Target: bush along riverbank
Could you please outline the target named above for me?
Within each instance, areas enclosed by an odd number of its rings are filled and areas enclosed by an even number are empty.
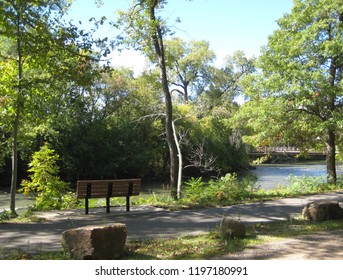
[[[324,176],[290,177],[290,186],[277,186],[270,190],[262,190],[256,185],[257,177],[252,174],[246,176],[242,179],[238,178],[236,173],[223,175],[219,180],[205,180],[201,177],[191,179],[185,182],[182,188],[182,197],[178,200],[174,200],[169,194],[169,192],[143,193],[137,197],[133,197],[131,201],[132,205],[150,205],[170,209],[176,209],[195,208],[224,206],[242,203],[247,203],[257,201],[262,201],[324,192],[342,189],[343,185],[342,177],[339,178],[336,184],[327,184]],[[67,209],[84,208],[84,201],[76,199],[75,195],[69,191],[60,194],[60,199],[64,202],[59,209]],[[50,209],[45,207],[51,203],[45,200],[44,209],[41,209],[40,204],[35,203],[28,209],[31,211],[42,210],[46,211],[51,210],[56,210],[56,206]],[[103,207],[105,204],[105,199],[90,199],[90,207]],[[124,198],[111,198],[111,206],[124,206],[126,202]],[[6,211],[1,211],[0,220],[4,221],[14,217]]]
[[[290,177],[290,186],[277,186],[273,189],[269,190],[262,190],[256,185],[257,177],[252,174],[246,176],[242,179],[239,179],[236,174],[228,174],[217,180],[205,180],[201,177],[191,179],[184,183],[182,190],[182,197],[178,200],[172,199],[169,193],[157,193],[145,194],[131,199],[132,205],[150,205],[164,208],[172,210],[177,209],[199,208],[208,207],[226,206],[236,204],[270,200],[305,195],[314,194],[343,189],[343,183],[342,177],[339,177],[337,184],[327,184],[325,178],[322,176],[313,177],[309,176],[305,177]],[[111,205],[125,205],[125,199],[119,198],[111,198]],[[105,206],[105,200],[91,200],[92,207],[101,206]]]

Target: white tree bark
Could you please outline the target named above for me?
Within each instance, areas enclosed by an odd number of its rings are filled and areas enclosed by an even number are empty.
[[[182,171],[183,167],[182,154],[180,147],[179,141],[177,135],[175,125],[175,121],[172,121],[172,124],[174,139],[177,149],[178,163],[178,170],[177,189],[177,199],[179,199],[181,198],[181,194],[182,176]]]

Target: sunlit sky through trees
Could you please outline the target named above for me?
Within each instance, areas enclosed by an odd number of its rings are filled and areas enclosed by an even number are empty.
[[[176,36],[188,41],[193,40],[206,40],[210,42],[210,46],[217,55],[217,65],[220,66],[224,58],[237,50],[243,50],[247,57],[255,56],[259,56],[261,46],[266,45],[268,37],[278,28],[276,21],[286,13],[290,12],[293,4],[293,0],[194,0],[190,1],[184,0],[169,0],[163,11],[162,17],[167,20]],[[125,0],[102,0],[102,5],[98,8],[95,0],[74,0],[67,17],[68,20],[72,19],[77,26],[81,22],[80,28],[87,30],[93,26],[88,20],[93,17],[98,20],[104,15],[109,21],[115,21],[117,18],[117,10],[126,10],[130,5],[131,1]],[[136,72],[140,72],[143,69],[145,60],[139,53],[125,51],[120,55],[116,52],[111,53],[111,64],[114,66],[125,66],[131,68]],[[96,34],[101,38],[104,37],[113,38],[120,32],[106,23],[105,23]]]

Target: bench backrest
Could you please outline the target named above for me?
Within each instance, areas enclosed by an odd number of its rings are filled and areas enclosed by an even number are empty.
[[[79,180],[77,183],[77,198],[97,198],[114,197],[118,197],[135,196],[140,194],[141,179],[117,179],[113,180]]]

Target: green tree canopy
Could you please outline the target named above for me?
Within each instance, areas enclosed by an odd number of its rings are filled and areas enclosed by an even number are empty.
[[[173,38],[173,39],[166,41],[166,58],[168,67],[170,74],[170,80],[176,91],[184,97],[184,101],[188,101],[193,89],[193,93],[200,94],[204,86],[209,68],[215,58],[215,54],[209,47],[209,43],[205,41],[194,41],[186,42],[180,38]]]
[[[90,53],[91,44],[86,37],[80,35],[74,25],[63,25],[62,16],[67,8],[67,2],[63,0],[46,1],[42,0],[29,1],[17,0],[10,0],[0,2],[0,43],[2,47],[0,51],[1,79],[0,97],[2,101],[6,103],[6,109],[1,111],[2,115],[0,125],[2,133],[11,134],[6,138],[12,147],[12,173],[10,210],[15,213],[15,194],[17,186],[18,144],[23,138],[23,130],[29,126],[30,121],[42,120],[49,113],[38,108],[56,92],[56,86],[63,86],[63,83],[78,82],[85,81],[79,77],[84,73],[88,73],[89,63],[93,59]]]
[[[246,91],[250,93],[250,101],[246,104],[244,113],[249,115],[255,127],[265,139],[273,137],[288,139],[300,138],[309,143],[315,143],[317,139],[321,140],[325,149],[327,161],[327,172],[329,181],[336,181],[335,154],[336,141],[341,129],[343,98],[342,80],[343,66],[343,0],[296,0],[291,13],[278,20],[279,28],[269,38],[268,44],[263,50],[257,64],[260,70],[259,74],[245,79]]]

